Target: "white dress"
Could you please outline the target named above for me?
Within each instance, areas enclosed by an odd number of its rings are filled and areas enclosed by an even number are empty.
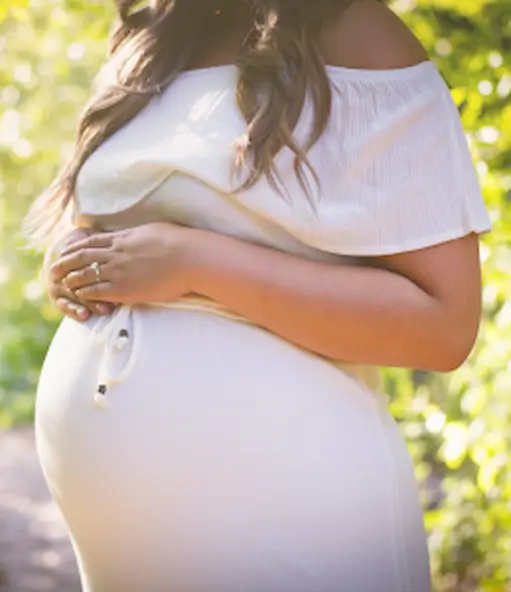
[[[121,308],[110,317],[81,323],[65,318],[52,342],[42,371],[37,399],[36,429],[39,454],[48,484],[68,523],[86,592],[428,592],[430,587],[427,546],[417,488],[409,453],[376,382],[377,369],[355,367],[314,355],[204,299],[185,299],[174,304]],[[81,171],[76,191],[75,216],[77,222],[115,229],[163,219],[215,231],[319,261],[346,263],[345,258],[410,251],[490,228],[489,221],[458,114],[447,87],[432,62],[386,72],[327,67],[335,92],[329,128],[308,155],[322,182],[319,190],[311,183],[317,213],[311,209],[293,173],[291,152],[283,148],[276,161],[289,194],[287,200],[276,194],[264,178],[250,190],[230,197],[230,145],[246,126],[235,104],[236,68],[228,66],[185,72],[141,113],[94,153]],[[312,113],[308,102],[296,131],[299,141],[307,136]],[[106,408],[94,397],[99,384],[108,384]]]

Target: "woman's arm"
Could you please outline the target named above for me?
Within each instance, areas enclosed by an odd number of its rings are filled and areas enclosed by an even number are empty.
[[[288,340],[320,354],[348,362],[447,371],[458,367],[470,352],[478,330],[481,307],[480,267],[477,235],[472,235],[417,251],[367,260],[367,267],[311,261],[209,231],[182,227],[166,223],[154,223],[122,231],[91,236],[70,246],[52,268],[52,279],[56,282],[66,278],[66,282],[84,302],[97,301],[130,304],[173,301],[189,293],[196,293],[210,298]],[[90,266],[93,261],[100,262],[101,278],[99,284]]]
[[[418,251],[381,258],[371,262],[379,268],[325,264],[304,260],[297,257],[208,232],[190,229],[190,248],[194,250],[188,283],[191,290],[221,303],[258,324],[299,345],[324,355],[347,362],[443,371],[449,371],[459,366],[471,351],[479,326],[481,306],[480,269],[477,237],[474,235]]]

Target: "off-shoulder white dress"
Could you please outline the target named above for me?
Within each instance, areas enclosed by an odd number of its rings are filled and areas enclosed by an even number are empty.
[[[427,546],[417,488],[409,453],[377,384],[377,369],[357,367],[317,356],[211,302],[193,297],[176,303],[121,308],[110,317],[81,323],[65,318],[51,345],[40,378],[36,417],[38,451],[48,484],[68,523],[86,592],[424,592],[430,589]],[[308,155],[322,182],[318,190],[310,176],[314,213],[293,173],[293,155],[285,148],[276,161],[287,190],[287,200],[275,193],[264,178],[253,189],[229,197],[231,144],[246,128],[235,101],[236,67],[228,66],[185,72],[138,116],[99,148],[81,170],[76,193],[75,220],[112,230],[162,220],[208,229],[315,260],[343,264],[359,257],[410,251],[489,229],[490,224],[458,114],[446,84],[432,62],[386,72],[327,67],[335,91],[329,128]],[[295,134],[300,142],[307,137],[313,111],[307,102]],[[108,385],[106,397],[96,396],[99,384]]]

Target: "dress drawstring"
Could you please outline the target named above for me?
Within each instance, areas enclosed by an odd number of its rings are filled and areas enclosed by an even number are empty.
[[[251,324],[249,320],[233,313],[224,307],[206,298],[194,296],[187,296],[171,303],[146,304],[142,307],[121,306],[110,315],[99,319],[92,332],[92,339],[95,346],[102,348],[101,357],[94,399],[95,404],[102,408],[108,407],[108,394],[111,388],[126,380],[136,363],[140,348],[142,329],[141,315],[144,308],[163,308],[213,313],[228,319]],[[116,356],[129,345],[131,346],[126,362],[117,373],[112,374],[110,370]]]
[[[128,306],[120,306],[112,315],[100,318],[93,330],[92,337],[94,345],[101,347],[102,351],[98,375],[98,381],[93,401],[100,407],[104,408],[108,406],[107,394],[110,388],[120,383],[126,379],[134,367],[139,351],[142,327],[138,311]],[[131,342],[131,348],[126,363],[117,373],[111,375],[110,368],[114,357],[122,351]]]

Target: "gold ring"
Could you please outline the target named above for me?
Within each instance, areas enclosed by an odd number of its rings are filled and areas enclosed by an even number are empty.
[[[96,283],[98,283],[101,281],[100,264],[96,261],[95,261],[90,264],[90,268],[94,270],[96,275]]]

